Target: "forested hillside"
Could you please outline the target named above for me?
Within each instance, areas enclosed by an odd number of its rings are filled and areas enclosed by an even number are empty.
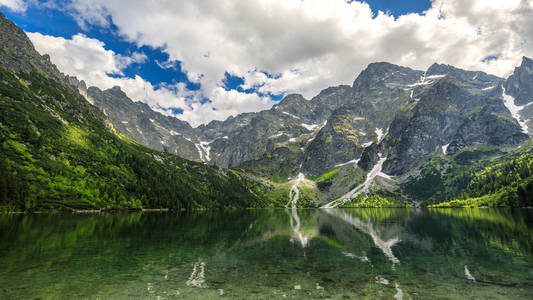
[[[239,173],[184,160],[171,155],[150,150],[116,132],[102,114],[81,96],[71,92],[64,86],[35,68],[31,73],[15,72],[0,68],[0,183],[0,207],[4,210],[34,210],[49,209],[60,210],[102,208],[155,208],[244,207],[265,205],[251,191],[252,187],[261,190],[263,186],[244,179]]]
[[[497,206],[528,207],[533,205],[533,151],[529,150],[528,152],[505,157],[475,173],[467,188],[463,190],[457,198],[451,201],[433,205],[433,207],[457,207],[470,206],[475,207],[484,206],[488,206],[492,207]]]

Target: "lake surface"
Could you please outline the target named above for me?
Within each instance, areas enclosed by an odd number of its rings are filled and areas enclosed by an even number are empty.
[[[533,292],[533,210],[455,209],[315,209],[311,210],[256,210],[223,212],[213,211],[183,214],[159,212],[98,214],[0,215],[0,299],[75,299],[82,298],[97,299],[211,299],[215,298],[244,299],[320,298],[353,299],[531,299]]]

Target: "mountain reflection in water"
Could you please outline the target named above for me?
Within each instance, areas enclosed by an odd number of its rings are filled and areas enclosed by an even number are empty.
[[[407,209],[299,209],[283,210],[210,211],[179,214],[169,213],[129,213],[78,215],[0,215],[0,287],[0,298],[106,298],[157,297],[170,299],[227,297],[260,299],[290,297],[304,298],[343,297],[361,298],[392,297],[398,299],[462,299],[471,297],[505,299],[526,299],[533,293],[532,248],[532,210],[459,209],[439,210]]]

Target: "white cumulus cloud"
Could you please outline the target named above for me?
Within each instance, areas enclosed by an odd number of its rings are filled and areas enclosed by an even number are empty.
[[[91,84],[101,86],[104,88],[109,87],[112,83],[107,82],[108,78],[107,73],[112,74],[121,75],[124,68],[136,60],[132,57],[127,57],[117,54],[110,50],[106,50],[104,43],[96,39],[89,38],[82,34],[76,34],[70,39],[49,36],[38,33],[27,33],[30,39],[40,53],[45,54],[50,54],[54,63],[65,73],[78,76]],[[137,53],[136,58],[143,60],[143,56]]]
[[[430,9],[420,14],[414,13],[396,17],[382,13],[374,14],[366,2],[335,0],[183,0],[179,1],[167,0],[152,1],[136,0],[71,0],[66,8],[83,28],[116,25],[122,38],[139,46],[159,47],[170,56],[170,61],[160,63],[170,67],[173,61],[179,61],[190,80],[201,84],[201,90],[192,92],[194,100],[189,100],[182,95],[190,92],[174,88],[165,90],[165,97],[152,97],[150,101],[161,101],[161,107],[182,102],[185,113],[180,117],[196,125],[215,119],[222,119],[240,112],[259,110],[270,106],[273,102],[254,94],[245,94],[220,88],[226,72],[245,79],[244,88],[255,87],[262,93],[283,93],[298,92],[309,98],[327,86],[352,83],[356,75],[371,62],[386,61],[418,69],[425,69],[434,62],[444,63],[467,69],[484,71],[506,77],[520,61],[521,56],[533,56],[533,0],[434,0]],[[135,100],[144,100],[131,91],[127,91]],[[202,104],[195,99],[209,98],[211,102]],[[116,65],[120,73],[120,57],[116,57]],[[89,72],[77,69],[84,76]],[[58,55],[50,51],[53,60]],[[170,100],[167,96],[181,100]],[[497,58],[487,60],[489,56]]]
[[[39,53],[51,55],[52,62],[63,72],[77,77],[86,81],[89,86],[96,86],[102,89],[106,89],[119,85],[134,101],[142,101],[148,104],[155,110],[168,115],[173,115],[171,108],[180,108],[184,110],[180,118],[188,121],[193,125],[200,125],[207,120],[224,119],[231,115],[236,115],[242,112],[256,111],[269,108],[273,103],[270,99],[253,94],[240,93],[236,91],[228,91],[219,87],[212,90],[207,96],[212,102],[202,104],[200,94],[186,89],[185,84],[181,83],[170,85],[153,86],[151,83],[139,76],[132,78],[124,77],[122,70],[133,63],[143,63],[149,58],[143,53],[135,52],[130,56],[123,56],[105,48],[104,43],[96,39],[89,38],[82,34],[75,35],[70,39],[45,35],[38,33],[27,33]]]
[[[0,7],[5,7],[13,11],[20,12],[26,11],[27,5],[26,1],[22,0],[0,0]]]

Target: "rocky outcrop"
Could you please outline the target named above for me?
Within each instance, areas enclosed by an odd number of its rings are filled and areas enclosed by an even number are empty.
[[[12,22],[7,19],[0,11],[0,32],[3,32],[0,36],[0,67],[4,68],[11,71],[29,73],[36,69],[41,72],[63,84],[73,92],[77,93],[80,82],[74,77],[63,74],[58,69],[50,60],[50,56],[47,54],[42,55],[36,51],[33,45],[22,29]]]
[[[505,92],[504,96],[508,102],[507,105],[512,113],[514,118],[521,123],[521,126],[529,133],[533,133],[533,105],[531,105],[533,102],[533,60],[529,58],[524,57],[520,66],[515,68],[514,72],[504,83]]]
[[[453,155],[465,148],[477,145],[517,145],[529,137],[525,134],[521,133],[521,129],[503,103],[499,86],[503,80],[478,72],[474,74],[448,67],[434,65],[428,70],[427,77],[436,75],[428,75],[435,71],[441,73],[435,82],[424,87],[416,93],[417,100],[411,107],[407,107],[398,114],[391,126],[388,137],[383,144],[389,158],[384,165],[384,171],[392,175],[401,175],[420,165],[424,157],[436,152],[445,151],[447,155]]]
[[[515,68],[514,73],[506,80],[504,85],[507,93],[515,98],[515,104],[519,106],[525,105],[533,102],[533,60],[524,56],[522,62],[519,67]]]
[[[152,110],[147,104],[133,101],[118,87],[103,91],[95,87],[90,87],[87,91],[88,98],[95,106],[99,107],[112,122],[118,131],[136,141],[153,149],[174,154],[187,159],[201,161],[204,157],[208,155],[198,139],[193,132],[192,128],[188,123],[173,117],[166,116]]]
[[[384,138],[393,119],[397,112],[409,102],[410,86],[414,85],[424,73],[387,63],[372,63],[356,79],[352,87],[343,94],[348,101],[333,112],[327,121],[327,125],[321,131],[307,149],[304,158],[304,170],[314,175],[319,174],[332,167],[350,160],[359,159],[365,148],[375,143],[379,143]]]

